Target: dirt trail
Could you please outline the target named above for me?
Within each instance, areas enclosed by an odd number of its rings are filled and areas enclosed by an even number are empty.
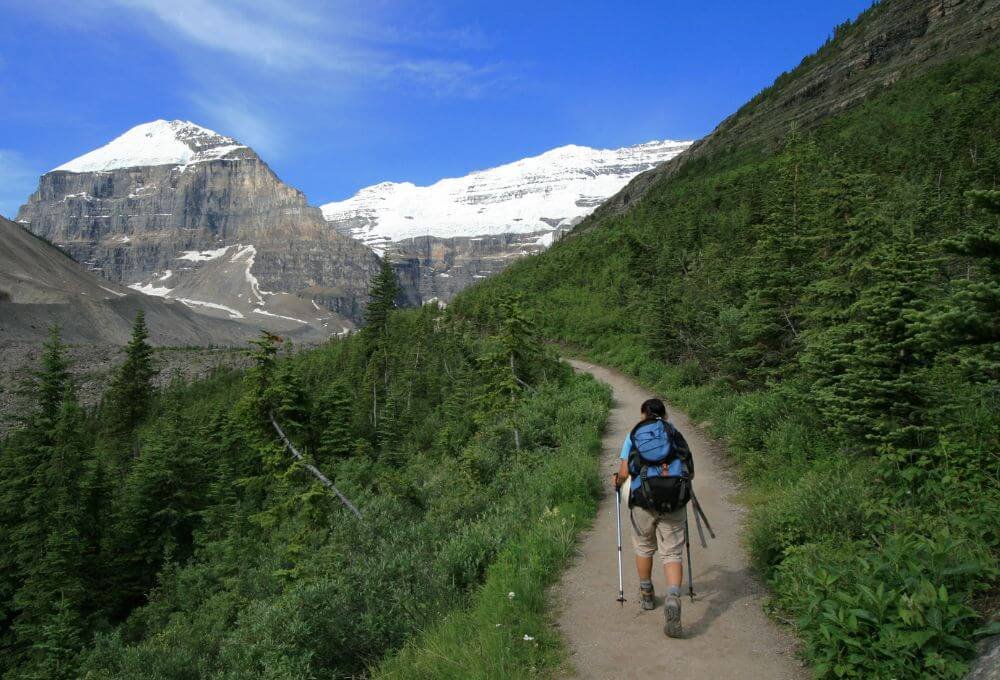
[[[664,637],[662,597],[666,589],[659,556],[654,563],[653,578],[657,595],[657,607],[652,611],[640,610],[627,508],[623,508],[622,526],[625,603],[623,609],[616,601],[618,591],[615,538],[615,496],[608,491],[601,502],[593,528],[581,538],[579,554],[562,578],[555,595],[559,606],[558,624],[571,651],[571,660],[580,678],[666,678],[772,680],[809,676],[795,657],[793,637],[769,621],[761,611],[762,587],[750,571],[739,537],[745,510],[731,499],[736,489],[723,456],[684,414],[669,407],[670,419],[683,432],[695,456],[697,474],[694,487],[718,538],[708,539],[708,550],[701,548],[692,519],[692,553],[696,597],[693,603],[687,596],[686,580],[683,590],[683,639],[671,639]],[[619,373],[581,361],[571,361],[576,370],[588,372],[613,388],[615,401],[604,437],[601,470],[605,479],[617,468],[617,456],[624,438],[637,420],[641,401],[653,395]]]

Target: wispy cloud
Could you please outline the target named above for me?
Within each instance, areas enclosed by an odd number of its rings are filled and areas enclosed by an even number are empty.
[[[270,120],[268,114],[256,108],[249,99],[231,88],[224,89],[212,88],[211,94],[203,92],[191,96],[191,101],[205,113],[207,123],[226,135],[233,136],[241,142],[250,146],[265,157],[280,157],[284,146],[284,140],[279,125]]]
[[[484,33],[475,27],[398,26],[388,17],[361,17],[345,3],[304,0],[295,3],[262,0],[82,0],[86,3],[109,4],[132,14],[136,23],[170,48],[179,51],[195,47],[234,57],[274,72],[314,72],[387,84],[411,83],[430,88],[432,94],[450,96],[479,96],[484,82],[495,79],[500,68],[495,64],[477,64],[464,57],[442,56],[459,52],[478,52],[491,44]]]
[[[13,220],[18,209],[35,187],[39,173],[37,168],[31,167],[21,154],[15,151],[7,149],[0,149],[0,214]]]

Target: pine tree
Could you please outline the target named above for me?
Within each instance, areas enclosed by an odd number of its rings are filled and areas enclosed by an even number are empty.
[[[49,335],[43,346],[41,368],[33,374],[31,385],[34,395],[36,417],[45,422],[35,422],[44,428],[54,423],[62,403],[70,377],[65,345],[61,342],[60,328],[55,325],[49,328]]]
[[[923,309],[932,277],[932,263],[924,245],[912,237],[903,235],[876,251],[871,261],[871,285],[863,290],[851,311],[850,342],[841,344],[840,348],[845,354],[837,358],[837,364],[845,368],[833,378],[826,401],[827,414],[833,426],[870,452],[887,445],[903,452],[927,447],[930,443],[930,429],[926,421],[927,394],[926,381],[927,357],[922,357],[918,339],[919,328],[917,320]]]
[[[1000,190],[967,192],[974,206],[985,213],[958,237],[945,241],[944,246],[947,251],[966,259],[969,264],[966,274],[953,284],[950,297],[936,310],[927,317],[928,332],[924,342],[930,345],[953,349],[969,377],[979,382],[1000,380]]]
[[[167,551],[171,552],[174,558],[182,561],[188,557],[193,549],[194,532],[200,524],[200,512],[205,505],[209,482],[202,451],[194,438],[196,432],[175,399],[166,399],[167,409],[155,431],[145,435],[141,452],[125,479],[115,512],[114,529],[108,540],[109,553],[114,561],[113,578],[108,585],[117,596],[114,615],[121,616],[142,602],[144,595],[153,584]]]
[[[110,430],[117,435],[126,435],[132,432],[146,415],[149,409],[153,394],[152,381],[156,374],[153,364],[152,349],[147,342],[149,334],[145,322],[144,312],[140,309],[136,314],[129,343],[125,346],[125,360],[117,370],[111,382],[108,398],[108,414],[110,421]]]
[[[263,329],[257,339],[249,341],[255,348],[250,351],[250,356],[254,363],[254,367],[247,375],[247,379],[251,387],[251,399],[255,404],[259,415],[264,421],[268,420],[274,405],[271,400],[273,396],[272,388],[277,361],[278,345],[282,338]]]
[[[319,400],[317,412],[319,439],[317,449],[317,455],[320,460],[348,458],[354,445],[351,426],[352,408],[349,390],[345,384],[339,381],[332,382]]]
[[[742,347],[735,352],[746,371],[746,376],[753,384],[759,384],[770,377],[781,377],[800,348],[800,302],[809,278],[809,242],[814,229],[813,221],[815,217],[814,192],[810,191],[816,172],[817,150],[812,140],[802,140],[794,131],[786,140],[786,148],[779,158],[778,170],[766,192],[763,209],[764,222],[757,227],[758,235],[748,262],[749,292],[742,310]]]
[[[515,448],[521,449],[520,429],[516,421],[516,410],[518,398],[522,391],[528,387],[541,358],[541,349],[533,324],[524,311],[518,298],[514,297],[503,301],[501,305],[501,319],[499,333],[491,339],[491,346],[483,359],[491,377],[481,398],[486,413],[497,409],[506,414],[513,432]]]
[[[24,677],[43,677],[54,672],[62,673],[58,677],[72,677],[71,661],[83,640],[84,614],[87,591],[81,574],[84,552],[81,531],[83,516],[80,494],[80,479],[86,442],[82,427],[85,415],[77,403],[73,386],[67,384],[49,441],[37,451],[44,454],[36,460],[29,484],[26,509],[35,516],[21,525],[18,564],[22,580],[13,598],[16,613],[12,627],[16,652],[22,660]],[[49,653],[54,650],[60,650],[54,659]]]
[[[396,275],[388,259],[383,259],[378,275],[374,279],[370,293],[368,305],[365,311],[365,323],[364,332],[370,341],[380,338],[385,334],[390,313],[397,308],[397,301],[401,292]]]

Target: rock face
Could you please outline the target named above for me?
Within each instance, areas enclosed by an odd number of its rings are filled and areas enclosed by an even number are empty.
[[[319,210],[308,205],[304,194],[282,183],[252,149],[202,127],[182,121],[157,121],[136,127],[106,145],[42,175],[38,189],[18,213],[18,222],[54,243],[74,259],[108,279],[150,294],[178,299],[200,313],[257,324],[261,316],[276,319],[292,328],[307,324],[337,332],[360,320],[369,284],[378,267],[378,259],[366,245],[330,229]]]
[[[388,254],[399,277],[408,304],[413,305],[438,301],[448,302],[463,289],[479,280],[501,271],[518,258],[543,251],[563,232],[563,227],[556,230],[526,234],[510,233],[472,237],[444,238],[429,236],[406,239],[387,245]]]
[[[387,182],[362,189],[353,198],[321,206],[324,216],[337,231],[366,242],[377,251],[386,253],[396,266],[410,302],[445,301],[476,281],[499,271],[518,258],[545,249],[639,173],[655,167],[687,149],[691,142],[658,141],[612,150],[575,146],[561,147],[536,156],[458,178],[443,179],[430,186]]]

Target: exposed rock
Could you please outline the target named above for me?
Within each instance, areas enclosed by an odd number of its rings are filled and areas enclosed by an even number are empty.
[[[360,321],[370,282],[378,266],[378,259],[364,244],[331,230],[318,209],[308,206],[304,194],[282,183],[252,149],[191,123],[158,121],[134,128],[111,143],[41,176],[38,189],[18,213],[18,221],[64,250],[72,258],[111,281],[169,297],[188,300],[199,312],[256,323],[255,310],[294,325],[302,325],[293,314],[312,307],[309,290],[320,286],[326,293],[320,300],[330,314],[304,320],[321,327],[327,322],[339,332],[343,318]],[[213,258],[197,258],[197,254],[228,248],[228,260],[241,252],[239,267],[211,267]],[[260,297],[264,292],[286,294],[274,300]]]
[[[259,320],[257,326],[210,318],[195,313],[183,302],[146,296],[101,278],[83,268],[55,247],[8,220],[0,218],[0,292],[0,342],[39,343],[53,324],[59,324],[64,341],[72,343],[124,344],[128,340],[135,315],[140,309],[145,312],[150,334],[150,342],[155,345],[239,345],[257,334],[262,327],[299,339],[327,335],[314,328],[267,317]]]
[[[1000,635],[995,635],[980,641],[977,645],[978,656],[965,680],[1000,680]]]
[[[543,251],[566,230],[560,229],[525,234],[511,233],[473,237],[444,238],[427,236],[402,240],[386,245],[387,254],[396,269],[408,303],[412,305],[436,301],[449,303],[457,293],[478,281],[501,271],[521,257]]]

